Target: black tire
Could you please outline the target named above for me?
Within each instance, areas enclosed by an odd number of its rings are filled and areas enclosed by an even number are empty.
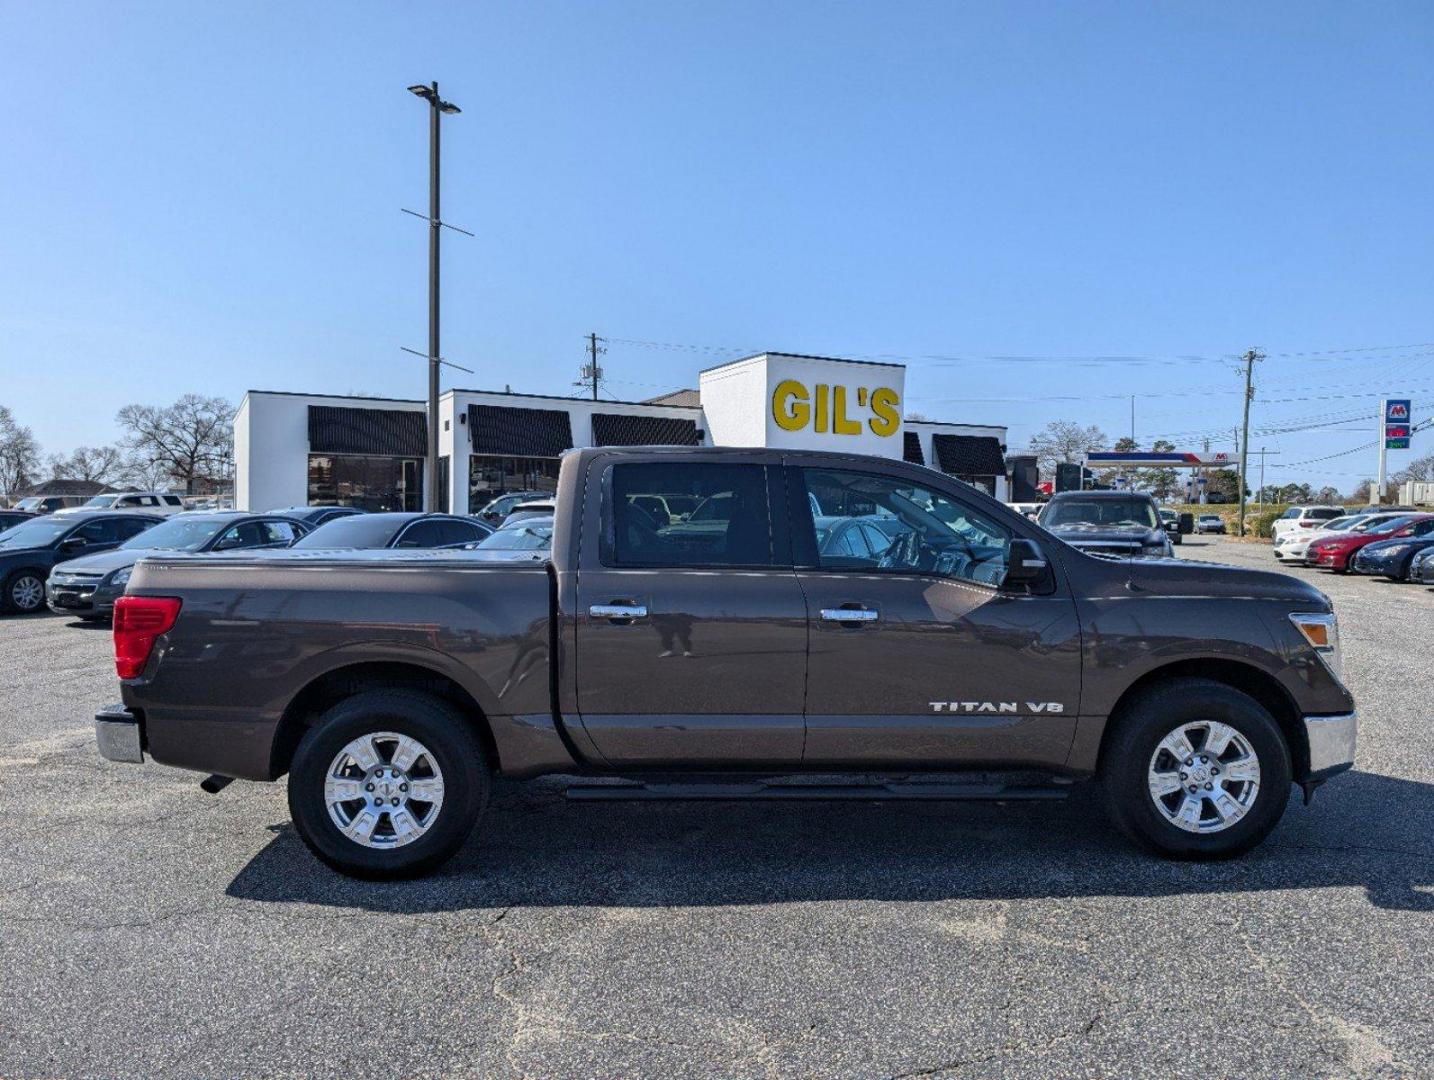
[[[22,569],[16,571],[6,578],[0,598],[0,609],[21,614],[32,614],[45,608],[45,572],[32,569]],[[35,595],[31,583],[37,581],[39,585],[38,600],[33,599]]]
[[[1209,679],[1180,678],[1153,685],[1120,710],[1102,753],[1101,785],[1108,814],[1116,826],[1137,845],[1166,857],[1182,859],[1220,859],[1242,854],[1263,840],[1279,821],[1287,805],[1292,779],[1291,754],[1278,724],[1265,708],[1246,694]],[[1159,810],[1148,786],[1149,768],[1162,740],[1183,724],[1213,719],[1234,728],[1258,758],[1260,769],[1259,789],[1243,817],[1221,831],[1208,833],[1189,832],[1170,822]]]
[[[357,694],[331,707],[304,735],[296,751],[288,779],[288,798],[292,819],[303,841],[317,857],[343,874],[368,879],[392,879],[419,876],[441,865],[463,845],[484,809],[492,783],[486,755],[468,717],[451,703],[425,693],[407,690],[376,690]],[[330,815],[325,796],[326,773],[338,754],[353,740],[377,732],[391,732],[416,738],[432,755],[443,779],[442,803],[424,835],[404,845],[387,848],[368,847],[345,835]]]

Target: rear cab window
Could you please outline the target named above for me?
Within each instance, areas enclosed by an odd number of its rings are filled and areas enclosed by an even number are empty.
[[[767,468],[757,464],[682,461],[615,463],[605,472],[600,559],[605,566],[686,568],[767,567],[774,564]],[[692,508],[685,516],[672,510],[678,506]]]

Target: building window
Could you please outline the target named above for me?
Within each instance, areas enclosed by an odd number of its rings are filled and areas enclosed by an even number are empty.
[[[310,454],[308,466],[308,504],[313,505],[341,505],[358,507],[370,512],[422,510],[422,459],[402,457]]]
[[[520,457],[476,454],[469,457],[469,513],[475,513],[493,499],[507,492],[531,491],[552,494],[556,489],[560,460],[556,457]]]

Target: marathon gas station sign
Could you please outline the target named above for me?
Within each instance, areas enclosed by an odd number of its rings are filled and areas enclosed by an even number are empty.
[[[1384,449],[1389,450],[1409,448],[1411,432],[1411,401],[1407,399],[1389,399],[1384,402]]]

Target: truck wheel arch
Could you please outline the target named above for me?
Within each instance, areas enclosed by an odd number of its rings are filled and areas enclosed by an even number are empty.
[[[1097,768],[1104,761],[1107,745],[1124,709],[1147,689],[1166,681],[1182,678],[1200,678],[1219,682],[1251,697],[1270,713],[1280,728],[1290,753],[1295,779],[1308,774],[1309,757],[1306,736],[1298,707],[1285,689],[1272,675],[1253,665],[1225,658],[1202,658],[1178,661],[1158,667],[1142,675],[1123,692],[1112,709],[1102,735]]]
[[[314,678],[296,695],[285,709],[275,733],[271,751],[270,777],[276,780],[289,770],[298,743],[315,720],[335,704],[358,693],[380,689],[410,689],[433,695],[458,707],[469,721],[497,772],[501,765],[496,744],[485,713],[470,692],[448,675],[434,668],[410,661],[385,661],[357,662],[333,668]]]

